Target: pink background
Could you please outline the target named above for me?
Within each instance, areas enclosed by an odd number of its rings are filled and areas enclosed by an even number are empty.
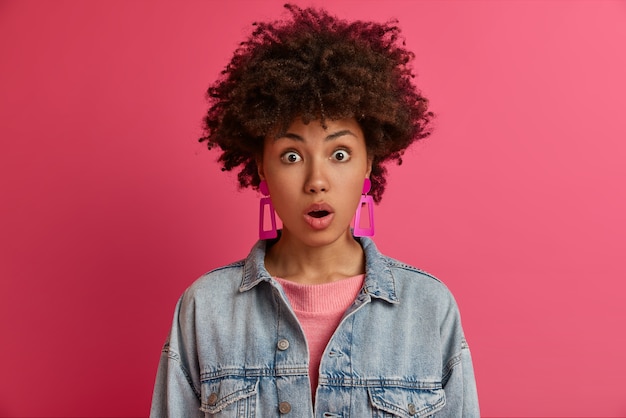
[[[147,416],[158,357],[179,295],[190,283],[207,270],[245,256],[256,238],[257,193],[237,191],[234,176],[221,173],[213,155],[196,142],[205,108],[204,91],[226,63],[254,20],[279,16],[283,1],[4,1],[0,5],[0,416]],[[620,1],[320,1],[315,2],[344,17],[382,20],[399,16],[408,47],[416,51],[418,82],[438,116],[436,134],[407,153],[404,166],[391,168],[390,185],[381,205],[376,208],[377,242],[382,251],[427,270],[444,280],[458,299],[474,357],[483,417],[626,417],[626,266],[624,262],[626,242],[626,2]]]

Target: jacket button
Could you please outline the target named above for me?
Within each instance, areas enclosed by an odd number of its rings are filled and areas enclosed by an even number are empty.
[[[289,402],[280,402],[279,406],[279,410],[281,414],[288,414],[291,410],[291,406]]]
[[[416,407],[413,403],[409,403],[411,404],[408,404],[408,411],[410,415],[415,415],[417,411],[416,408]]]
[[[211,393],[209,396],[207,401],[210,406],[214,406],[217,404],[218,398],[218,394],[216,393]]]
[[[279,339],[277,346],[279,350],[283,351],[288,349],[289,347],[289,341],[286,339],[281,339],[280,341]]]

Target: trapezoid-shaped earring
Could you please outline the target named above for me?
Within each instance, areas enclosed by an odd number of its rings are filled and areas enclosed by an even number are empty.
[[[374,221],[373,206],[374,204],[372,196],[367,194],[371,188],[371,182],[369,178],[365,178],[364,182],[362,194],[355,216],[353,233],[355,237],[374,236]],[[364,206],[367,206],[368,222],[366,225],[362,225],[361,214]]]
[[[259,185],[259,190],[265,196],[260,199],[259,231],[259,239],[263,240],[268,239],[272,239],[277,237],[277,233],[275,212],[273,206],[266,181],[262,180]],[[271,223],[271,228],[266,230],[266,220],[268,216]]]

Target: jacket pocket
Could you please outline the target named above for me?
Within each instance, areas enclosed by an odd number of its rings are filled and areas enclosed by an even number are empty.
[[[434,413],[442,409],[446,403],[445,392],[441,389],[401,388],[403,387],[374,387],[368,389],[370,400],[373,410],[373,417],[380,418],[400,417],[405,418],[417,418],[432,417]]]
[[[228,377],[208,380],[202,383],[202,396],[201,411],[205,412],[205,416],[210,417],[240,417],[251,418],[255,417],[258,379],[239,378]]]

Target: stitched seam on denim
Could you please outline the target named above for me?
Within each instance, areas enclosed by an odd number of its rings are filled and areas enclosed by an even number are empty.
[[[181,362],[180,355],[174,351],[170,349],[169,344],[166,344],[163,349],[162,352],[167,354],[168,359],[175,361],[178,365],[180,369],[188,383],[195,395],[200,401],[201,395],[199,390],[194,386],[193,381],[190,374]]]
[[[274,300],[273,304],[276,308],[276,325],[275,332],[276,330],[275,342],[280,338],[280,333],[282,318],[282,313],[283,307],[281,301],[282,297],[278,289],[275,285],[271,285],[271,294]],[[276,404],[279,404],[280,401],[278,393],[278,384],[274,382],[274,386],[276,389]],[[278,361],[278,352],[279,351],[275,350],[274,355],[274,366]]]
[[[424,413],[429,413],[438,411],[444,406],[446,401],[445,397],[440,393],[436,404],[426,404],[412,414],[406,409],[386,400],[384,397],[373,393],[372,388],[369,388],[368,392],[372,403],[378,408],[385,411],[396,414],[399,413],[405,415],[415,415],[420,416]],[[441,388],[436,390],[442,390]]]
[[[224,368],[214,371],[206,371],[201,373],[201,380],[203,383],[209,380],[212,380],[228,378],[238,378],[243,379],[247,378],[268,377],[301,376],[308,376],[308,366],[304,364],[300,366],[276,368],[246,368],[246,369],[237,367],[229,368]]]
[[[460,364],[462,356],[462,352],[459,352],[450,359],[446,364],[443,370],[442,375],[442,384],[445,386],[456,366]]]
[[[354,349],[354,324],[356,315],[352,315],[350,319],[351,323],[350,332],[350,339],[349,343],[350,349],[350,356],[348,356],[349,366],[351,375],[354,375],[353,361]],[[354,401],[354,391],[349,391],[350,395],[350,406],[352,406]],[[350,415],[351,411],[347,414]],[[319,383],[319,376],[318,381]]]
[[[441,280],[429,273],[425,271],[415,267],[398,261],[393,259],[389,259],[389,266],[391,269],[395,268],[408,271],[415,272],[434,280],[440,283],[445,285]]]
[[[467,339],[463,339],[461,343],[461,346],[462,350],[465,349],[469,350],[469,346],[466,340]]]
[[[246,260],[239,260],[237,261],[227,265],[216,268],[205,273],[200,277],[202,277],[207,276],[213,273],[234,268],[240,268],[244,265],[245,261]]]
[[[202,402],[201,406],[201,410],[204,412],[215,413],[221,411],[225,407],[235,402],[248,398],[252,395],[257,393],[257,381],[253,384],[227,394],[218,400],[217,404],[213,405],[209,405],[208,402]]]
[[[442,389],[443,386],[441,382],[420,380],[411,381],[406,379],[370,378],[357,378],[353,379],[348,377],[344,378],[334,378],[322,377],[320,380],[320,385],[329,386],[349,387],[392,388],[390,387],[419,390],[433,390]]]

